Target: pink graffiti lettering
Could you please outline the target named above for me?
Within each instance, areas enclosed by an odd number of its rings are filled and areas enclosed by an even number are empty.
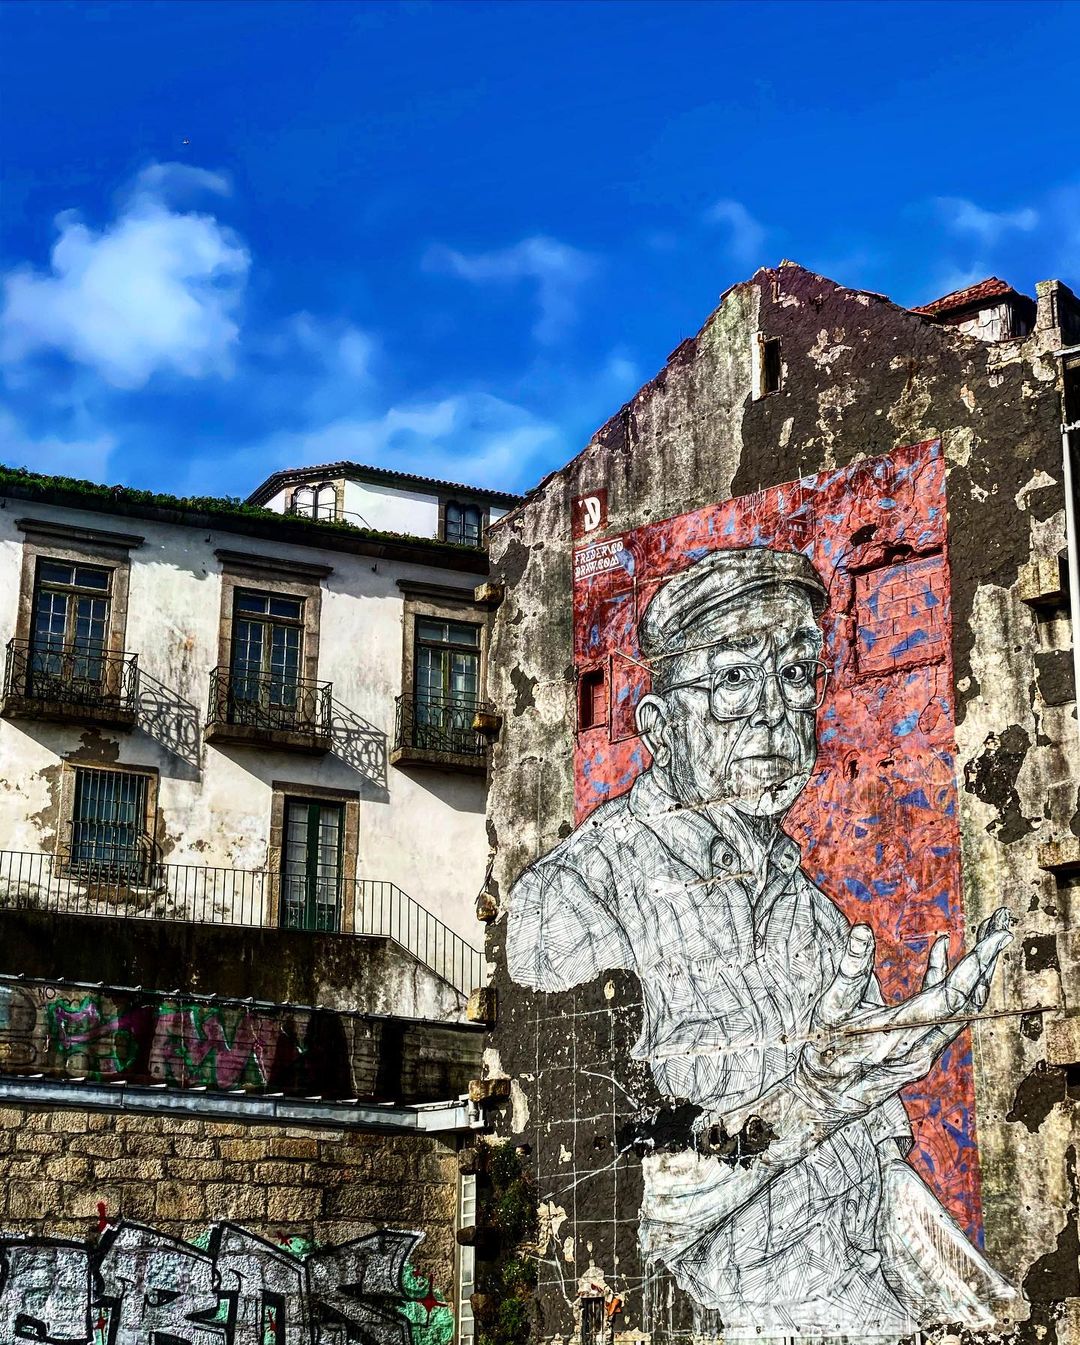
[[[270,1078],[280,1028],[275,1020],[243,1011],[228,1014],[223,1008],[195,1006],[165,1007],[159,1014],[150,1056],[150,1072],[155,1078],[181,1086],[199,1085],[220,1088],[233,1088],[244,1082],[264,1087]],[[227,1017],[233,1019],[232,1032],[227,1027]]]

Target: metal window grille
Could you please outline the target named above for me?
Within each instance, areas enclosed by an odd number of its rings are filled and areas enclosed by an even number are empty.
[[[148,777],[132,772],[120,772],[97,769],[76,769],[68,864],[71,870],[90,875],[137,883],[146,881],[151,849],[147,833]]]

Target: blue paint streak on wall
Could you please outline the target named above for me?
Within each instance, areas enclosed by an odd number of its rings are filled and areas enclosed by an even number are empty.
[[[904,737],[914,731],[918,723],[918,714],[913,712],[906,716],[894,726],[893,731],[894,736]]]
[[[854,878],[848,877],[843,880],[845,886],[849,892],[859,900],[865,902],[871,902],[874,898],[874,894],[862,882]]]
[[[922,788],[918,788],[901,797],[897,800],[899,804],[918,808],[930,809],[931,805]]]
[[[593,771],[597,768],[603,770],[604,762],[598,753],[595,757],[587,757],[583,760],[582,767],[585,778],[593,793],[603,795],[610,794],[611,784],[601,776],[595,776]]]
[[[889,655],[894,659],[929,641],[929,636],[925,630],[916,630],[892,648]]]

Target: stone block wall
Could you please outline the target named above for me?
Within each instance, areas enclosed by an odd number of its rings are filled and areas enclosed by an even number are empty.
[[[150,1254],[184,1256],[168,1240],[194,1245],[209,1265],[222,1241],[221,1225],[239,1225],[230,1234],[258,1252],[283,1261],[303,1285],[296,1300],[283,1299],[289,1322],[320,1322],[318,1284],[329,1285],[327,1301],[335,1298],[334,1283],[363,1283],[373,1298],[358,1297],[359,1326],[375,1301],[392,1322],[412,1322],[412,1341],[450,1339],[455,1268],[454,1224],[457,1200],[455,1142],[431,1137],[226,1123],[172,1117],[0,1108],[0,1326],[16,1311],[36,1313],[51,1331],[47,1308],[70,1296],[70,1256],[85,1258],[88,1303],[107,1295],[108,1261],[120,1253],[147,1266]],[[53,1295],[43,1306],[18,1284],[40,1285],[43,1270],[17,1257],[48,1259]],[[207,1303],[194,1301],[196,1276],[183,1277],[191,1313],[206,1311]],[[210,1268],[206,1284],[227,1297],[227,1276]],[[69,1243],[66,1269],[45,1241]],[[409,1341],[391,1330],[386,1341]],[[327,1263],[316,1275],[309,1267],[314,1262]],[[404,1285],[399,1306],[393,1296]]]

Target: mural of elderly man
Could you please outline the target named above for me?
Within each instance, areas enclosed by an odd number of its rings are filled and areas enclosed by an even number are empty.
[[[632,969],[642,987],[643,1027],[633,1055],[648,1062],[659,1091],[692,1117],[682,1143],[645,1138],[639,1244],[647,1266],[668,1269],[694,1305],[700,1327],[722,1325],[725,1335],[807,1332],[894,1336],[940,1321],[989,1325],[993,1301],[1013,1294],[905,1160],[912,1138],[899,1090],[922,1077],[986,1001],[997,958],[1012,936],[1004,907],[983,924],[971,951],[949,969],[947,936],[933,943],[920,991],[886,1008],[875,975],[875,935],[865,923],[854,926],[802,870],[798,845],[781,829],[785,814],[807,785],[816,762],[816,720],[828,679],[819,622],[827,592],[813,565],[801,554],[760,547],[713,551],[659,588],[638,624],[639,646],[652,671],[652,690],[637,707],[637,729],[653,760],[627,794],[600,807],[568,838],[524,872],[511,891],[507,936],[508,972],[517,983],[544,991],[567,990],[612,969]]]

